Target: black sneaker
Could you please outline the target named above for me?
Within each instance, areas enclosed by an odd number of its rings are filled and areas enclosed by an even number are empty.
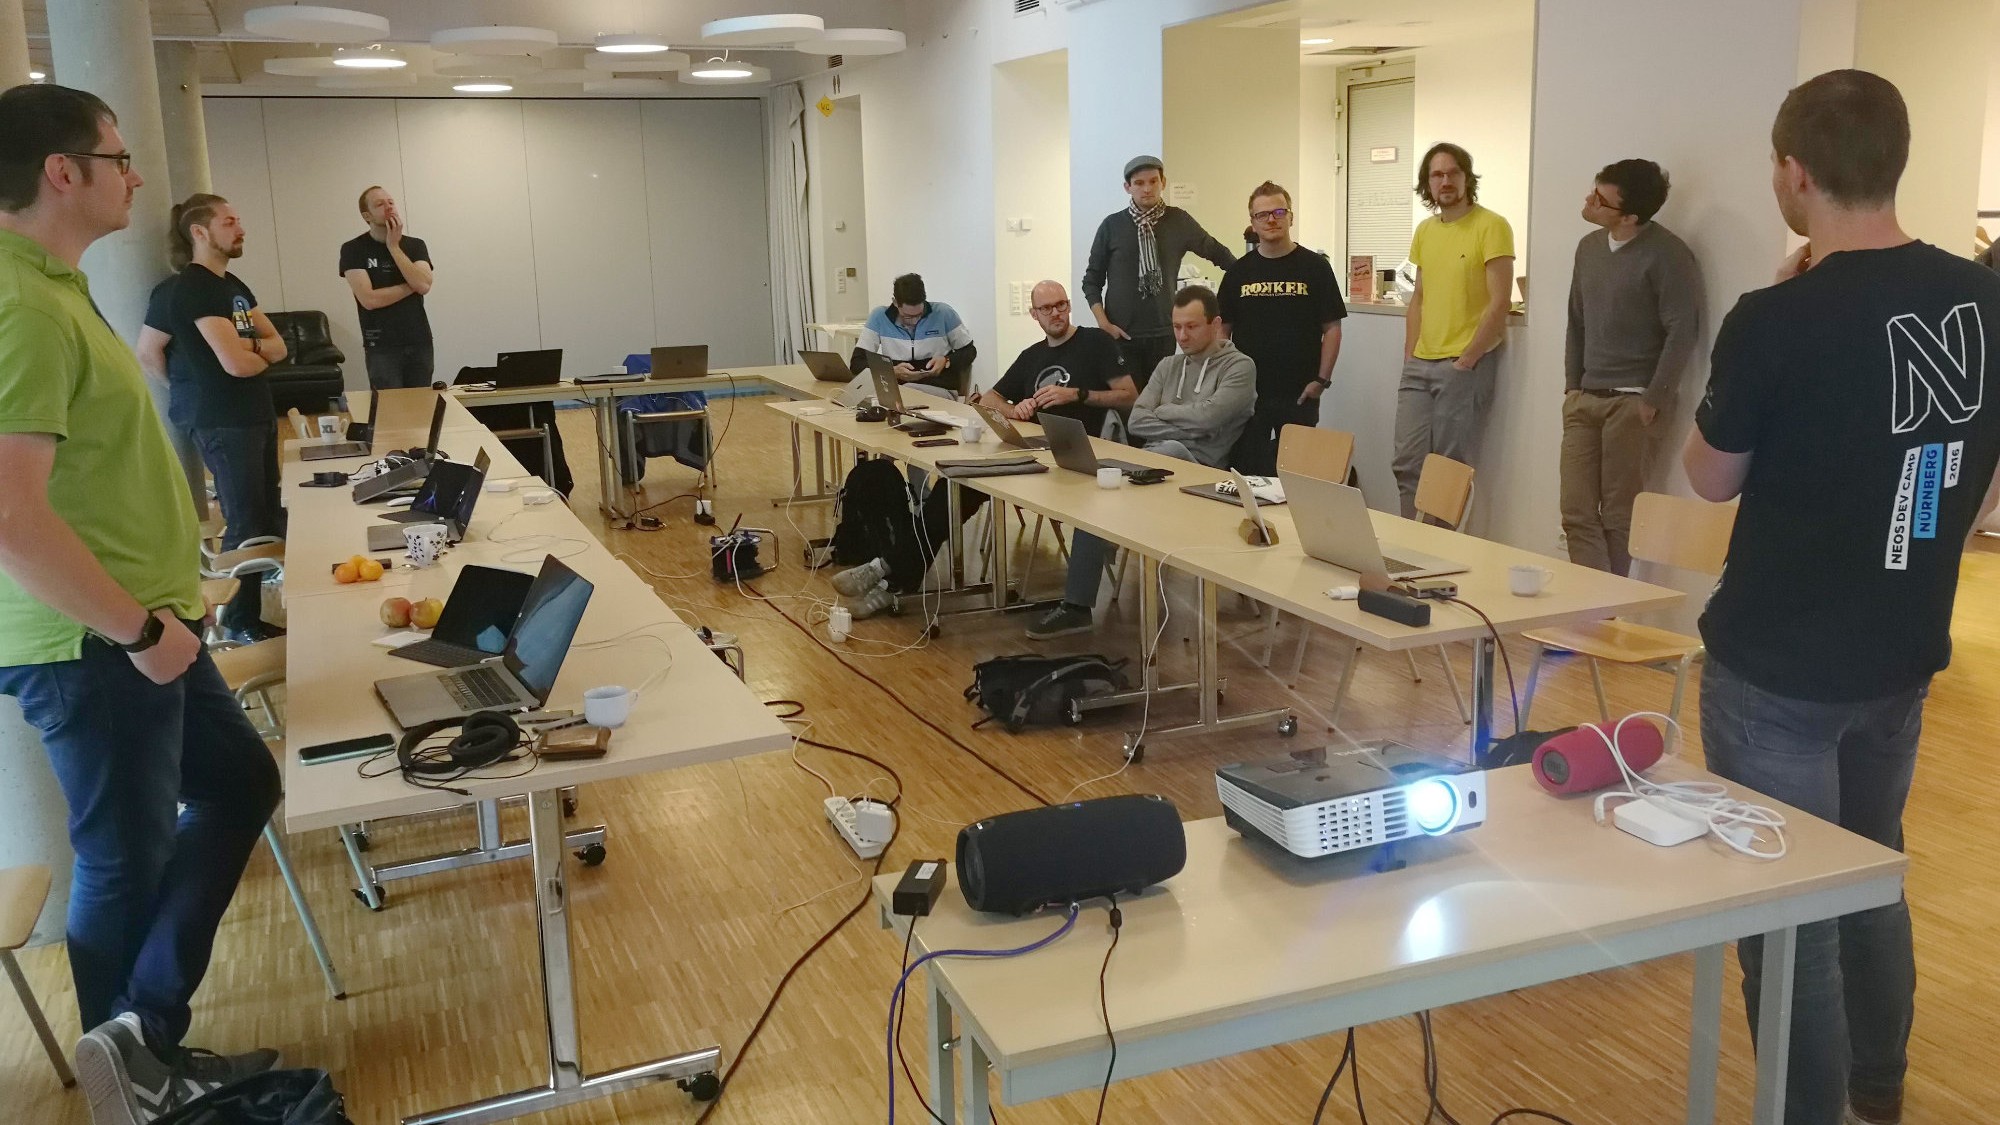
[[[1027,629],[1026,634],[1032,640],[1046,640],[1091,631],[1094,625],[1091,609],[1065,603],[1060,604]]]
[[[248,645],[285,635],[285,630],[261,621],[242,628],[225,628],[222,635],[226,640],[239,645]]]
[[[277,1051],[259,1050],[235,1056],[222,1056],[196,1049],[180,1049],[171,1064],[146,1045],[137,1015],[124,1013],[87,1033],[76,1048],[76,1072],[89,1103],[92,1125],[145,1125],[232,1082],[277,1066],[281,1060]]]

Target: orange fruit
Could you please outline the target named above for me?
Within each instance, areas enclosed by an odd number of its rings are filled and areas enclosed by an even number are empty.
[[[384,575],[384,568],[378,560],[364,558],[358,566],[358,578],[364,582],[373,582],[378,580]]]
[[[351,584],[359,581],[359,574],[358,567],[351,561],[340,563],[334,570],[334,577],[336,582],[342,584]]]

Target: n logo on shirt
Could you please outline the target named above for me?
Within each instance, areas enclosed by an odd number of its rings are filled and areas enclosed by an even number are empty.
[[[1936,334],[1915,314],[1901,314],[1888,321],[1892,396],[1891,433],[1908,433],[1920,427],[1935,409],[1950,423],[1967,422],[1981,407],[1985,358],[1985,341],[1979,307],[1969,302],[1956,306],[1945,316]]]

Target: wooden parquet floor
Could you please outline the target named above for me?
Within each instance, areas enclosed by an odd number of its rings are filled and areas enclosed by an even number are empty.
[[[194,1042],[223,1051],[265,1044],[333,1073],[360,1125],[528,1086],[542,1075],[536,948],[524,866],[487,867],[392,885],[386,910],[371,915],[349,897],[351,875],[333,832],[294,836],[289,845],[351,995],[329,1001],[270,858],[260,848],[217,941],[212,969],[196,1003]],[[585,1064],[594,1071],[719,1040],[729,1061],[787,965],[862,895],[861,869],[823,820],[821,783],[780,753],[586,788],[582,816],[609,825],[609,861],[572,874]],[[800,567],[799,535],[827,532],[827,506],[772,507],[790,484],[784,427],[756,398],[724,403],[718,518],[776,528],[780,566],[744,593],[706,578],[706,536],[683,499],[662,506],[663,531],[603,533],[612,546],[661,576],[654,585],[687,619],[740,636],[758,696],[803,702],[812,738],[862,750],[892,764],[904,780],[906,816],[888,870],[921,856],[949,856],[960,824],[1031,801],[966,750],[975,750],[1050,798],[1114,769],[1136,710],[1097,713],[1086,726],[1019,735],[974,730],[961,691],[977,658],[1027,649],[1021,616],[952,620],[926,645],[916,616],[870,619],[838,653],[800,628],[830,588]],[[1969,552],[1959,598],[1955,663],[1935,684],[1907,830],[1921,979],[1906,1120],[1912,1125],[1993,1121],[2000,1094],[1991,1014],[2000,1008],[2000,881],[1989,855],[2000,834],[2000,804],[1983,796],[2000,703],[2000,549]],[[1546,1108],[1580,1125],[1679,1121],[1692,964],[1683,956],[1463,1005],[1436,1013],[1445,1105],[1469,1125],[1516,1105]],[[883,1018],[900,950],[865,909],[799,973],[711,1120],[714,1124],[871,1122],[884,1116]],[[1341,1048],[1338,1035],[1114,1085],[1104,1119],[1115,1122],[1307,1122]],[[1350,733],[1447,746],[1465,736],[1430,653],[1424,683],[1412,683],[1401,657],[1364,654],[1344,724]],[[1292,703],[1306,717],[1301,738],[1319,737],[1345,648],[1321,637],[1295,694],[1257,664],[1263,628],[1254,608],[1223,597],[1228,708]],[[1189,819],[1219,814],[1212,768],[1289,745],[1264,731],[1152,745],[1144,763],[1080,792],[1154,791],[1171,797]],[[0,1122],[85,1124],[83,1098],[59,1089],[19,1011],[0,1001]],[[1370,1121],[1417,1123],[1426,1110],[1417,1027],[1409,1018],[1359,1030],[1359,1050]],[[544,1116],[550,1125],[691,1123],[700,1110],[671,1088],[652,1088]],[[1747,1121],[1752,1058],[1734,983],[1726,995],[1722,1121]],[[1595,712],[1586,669],[1575,661],[1552,664],[1535,709],[1538,727],[1587,719]],[[379,825],[373,843],[381,859],[464,845],[470,817]],[[62,949],[30,949],[21,960],[55,1027],[73,1035],[77,1018]],[[1656,672],[1605,670],[1614,710],[1664,706],[1671,682]],[[998,1110],[1007,1125],[1091,1121],[1095,1093]],[[800,757],[845,793],[889,791],[866,764],[807,748]],[[1136,652],[1136,602],[1129,591],[1108,625],[1067,648]],[[582,512],[596,494],[587,417],[564,413]],[[664,501],[693,483],[686,469],[655,461],[648,497]],[[1169,621],[1162,659],[1192,670],[1182,611]],[[913,1064],[922,1067],[920,1007],[913,1005],[905,1037]],[[1038,586],[1056,581],[1060,564],[1043,536]],[[1326,1121],[1359,1121],[1344,1092],[1328,1108]],[[1155,723],[1185,715],[1185,700],[1157,707]],[[1517,674],[1525,675],[1525,648],[1512,647]],[[921,1119],[905,1087],[899,1108]]]

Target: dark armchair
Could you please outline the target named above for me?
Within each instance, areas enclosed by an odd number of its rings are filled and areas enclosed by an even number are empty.
[[[288,357],[267,370],[277,415],[281,417],[294,407],[306,414],[324,413],[342,392],[344,353],[333,343],[327,314],[317,311],[281,311],[268,314],[286,346]]]

